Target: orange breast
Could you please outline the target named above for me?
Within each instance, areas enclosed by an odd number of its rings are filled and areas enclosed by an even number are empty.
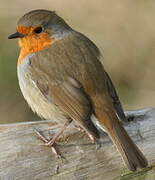
[[[20,52],[18,60],[18,63],[16,64],[20,64],[25,57],[26,56],[29,54],[36,52],[37,52],[44,49],[45,48],[46,48],[51,44],[52,44],[53,41],[48,34],[48,33],[43,32],[39,34],[35,34],[31,32],[32,30],[32,28],[31,27],[27,28],[25,27],[21,28],[20,26],[20,28],[18,27],[17,31],[21,33],[25,34],[25,33],[28,34],[24,37],[19,39],[19,45],[21,49]],[[22,32],[24,31],[24,33]]]

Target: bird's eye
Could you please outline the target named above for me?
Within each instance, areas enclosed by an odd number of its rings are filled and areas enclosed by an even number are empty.
[[[34,32],[37,34],[41,33],[43,29],[41,28],[43,27],[36,27],[38,28],[34,29]]]

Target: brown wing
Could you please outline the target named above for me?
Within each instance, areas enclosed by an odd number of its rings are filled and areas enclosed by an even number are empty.
[[[50,103],[54,103],[56,105],[69,117],[75,121],[78,125],[84,129],[89,133],[95,137],[98,138],[99,136],[98,132],[96,128],[92,122],[90,118],[93,112],[92,111],[92,107],[89,99],[84,91],[78,82],[72,78],[68,78],[67,80],[61,83],[55,84],[51,84],[50,82],[44,83],[44,81],[37,81],[37,85],[41,91],[46,97],[49,101]]]

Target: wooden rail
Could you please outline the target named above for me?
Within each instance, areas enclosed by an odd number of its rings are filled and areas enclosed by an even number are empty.
[[[141,110],[126,112],[127,117],[130,119],[130,122],[123,124],[134,141],[144,153],[149,162],[149,167],[134,173],[131,172],[126,169],[119,154],[106,134],[102,134],[101,143],[101,147],[96,150],[96,145],[92,144],[85,134],[81,133],[71,126],[66,129],[65,134],[59,141],[56,147],[64,157],[64,159],[59,159],[52,153],[50,148],[44,146],[40,140],[36,137],[35,129],[43,132],[46,137],[50,137],[60,128],[57,126],[52,124],[51,121],[45,121],[29,122],[10,124],[0,125],[0,180],[73,180],[106,180],[119,179],[123,180],[127,179],[138,180],[155,180],[155,111],[155,107]]]

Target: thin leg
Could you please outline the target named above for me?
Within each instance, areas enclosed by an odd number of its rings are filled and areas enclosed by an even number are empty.
[[[75,128],[81,132],[86,132],[87,136],[88,136],[92,143],[95,143],[96,139],[93,135],[88,132],[89,131],[83,130],[85,129],[80,126],[76,125],[75,124]]]
[[[54,136],[54,137],[49,140],[45,145],[50,146],[52,146],[60,135],[63,133],[66,128],[71,122],[72,120],[68,121],[64,124],[64,125]]]
[[[49,139],[48,139],[42,135],[39,131],[35,130],[35,131],[37,134],[40,140],[41,139],[43,141],[45,145],[51,147],[52,152],[58,156],[61,157],[55,148],[54,145],[55,142],[64,131],[69,124],[70,124],[72,120],[68,120],[62,127],[54,136],[53,138]]]
[[[41,139],[44,143],[45,144],[49,142],[49,139],[45,138],[39,131],[35,129],[36,134],[37,134],[39,139]],[[52,152],[58,156],[59,157],[61,157],[61,155],[59,154],[54,146],[55,145],[51,146],[51,148]]]
[[[74,125],[74,126],[77,130],[81,132],[85,132],[85,130],[81,127],[78,125]]]
[[[92,143],[95,143],[96,142],[96,138],[91,134],[87,132],[87,134]]]

